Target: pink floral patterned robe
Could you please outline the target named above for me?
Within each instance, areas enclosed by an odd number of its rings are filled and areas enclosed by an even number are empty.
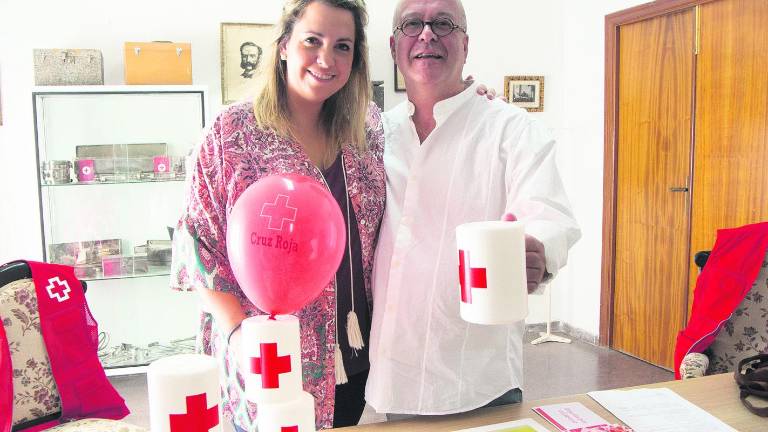
[[[252,103],[241,103],[230,107],[220,114],[210,129],[195,158],[185,209],[174,236],[172,283],[174,289],[193,290],[196,285],[232,294],[239,298],[247,316],[264,314],[249,302],[237,284],[228,261],[226,245],[226,219],[238,197],[250,185],[265,176],[283,173],[297,173],[312,177],[322,182],[320,173],[298,143],[256,126]],[[371,306],[371,275],[375,242],[385,203],[385,176],[383,164],[384,137],[379,109],[371,103],[367,116],[367,151],[359,152],[347,144],[342,149],[350,199],[358,223],[367,299]],[[300,321],[304,389],[314,396],[316,403],[316,425],[318,429],[332,427],[335,389],[334,352],[336,340],[336,294],[332,281],[315,300],[296,313]],[[219,328],[209,314],[202,313],[198,344],[202,352],[216,357],[220,364],[224,416],[248,431],[255,422],[256,406],[245,399],[243,380],[236,368],[237,361],[229,354],[226,330]]]

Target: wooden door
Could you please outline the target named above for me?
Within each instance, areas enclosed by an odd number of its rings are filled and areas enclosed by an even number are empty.
[[[691,240],[692,251],[710,250],[714,243],[717,229],[732,227],[768,220],[768,29],[768,0],[721,0],[700,6],[700,44],[697,68],[695,148]],[[691,291],[695,285],[696,272],[692,270],[690,278]]]
[[[617,122],[617,200],[615,230],[615,274],[611,347],[657,365],[672,368],[676,334],[682,328],[686,318],[689,224],[689,194],[685,191],[674,192],[672,188],[686,188],[690,171],[695,18],[693,8],[619,27],[618,115]]]

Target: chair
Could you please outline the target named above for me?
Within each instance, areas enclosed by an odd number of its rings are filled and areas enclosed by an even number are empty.
[[[766,253],[759,272],[750,290],[722,327],[709,348],[702,353],[691,353],[685,356],[681,368],[681,376],[685,379],[712,374],[732,372],[743,358],[761,353],[768,352],[768,252]],[[709,257],[710,251],[702,251],[695,254],[695,262],[702,271]]]
[[[40,319],[37,309],[37,298],[30,268],[25,261],[14,261],[0,267],[0,318],[7,337],[13,371],[12,431],[20,431],[54,421],[61,416],[61,401],[52,372],[45,344],[40,329]],[[146,429],[135,427],[119,421],[99,419],[85,419],[59,425],[47,430],[62,432],[68,431],[133,432],[146,432]],[[84,291],[87,286],[83,283]]]

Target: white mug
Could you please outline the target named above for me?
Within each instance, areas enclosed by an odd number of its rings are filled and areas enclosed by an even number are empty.
[[[458,286],[460,306],[460,316],[466,321],[478,324],[506,324],[525,319],[528,313],[526,265],[525,260],[525,234],[523,222],[515,221],[487,221],[462,224],[456,228],[459,275]]]

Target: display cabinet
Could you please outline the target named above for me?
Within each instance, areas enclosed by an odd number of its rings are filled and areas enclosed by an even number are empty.
[[[201,138],[206,122],[206,89],[198,86],[88,86],[84,87],[38,87],[33,90],[33,102],[43,256],[46,261],[72,265],[78,278],[88,282],[87,301],[100,327],[99,355],[105,368],[143,366],[160,357],[192,351],[199,317],[197,299],[193,293],[172,291],[169,287],[172,230],[183,208],[185,183],[191,151]]]

